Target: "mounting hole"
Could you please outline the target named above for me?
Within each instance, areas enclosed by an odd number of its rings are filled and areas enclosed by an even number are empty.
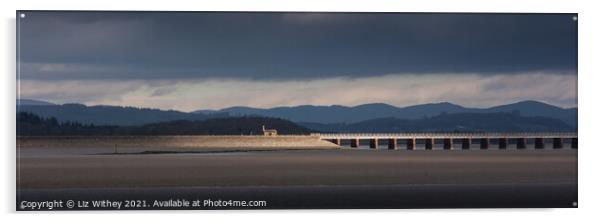
[[[578,205],[578,203],[576,201],[572,203],[573,208],[574,207],[577,207]]]
[[[23,13],[21,13],[20,16],[21,18],[25,18],[27,16]]]

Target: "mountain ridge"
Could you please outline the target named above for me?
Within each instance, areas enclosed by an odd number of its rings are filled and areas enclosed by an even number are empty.
[[[412,120],[437,116],[442,114],[465,113],[516,113],[528,117],[548,117],[558,119],[573,127],[577,127],[577,108],[561,108],[541,102],[530,100],[484,108],[470,108],[447,102],[430,103],[403,107],[398,107],[384,103],[371,103],[348,107],[340,105],[319,106],[313,105],[306,105],[287,107],[283,106],[270,108],[257,108],[241,106],[236,106],[218,110],[205,110],[190,112],[184,112],[173,110],[162,110],[158,109],[101,105],[90,106],[74,103],[59,105],[54,104],[48,105],[42,100],[32,103],[17,103],[19,111],[26,111],[45,117],[55,117],[60,121],[75,121],[100,125],[136,125],[173,120],[202,120],[210,118],[230,116],[258,116],[280,118],[295,122],[328,124],[343,123],[347,124],[388,117]]]
[[[342,106],[338,105],[322,106],[305,105],[300,106],[265,108],[257,108],[241,106],[237,106],[216,110],[201,110],[193,111],[193,113],[227,113],[232,116],[241,116],[252,115],[282,118],[297,122],[332,123],[351,123],[380,118],[389,117],[394,117],[402,119],[417,119],[435,116],[444,113],[486,113],[509,112],[517,112],[525,116],[537,117],[537,116],[554,118],[559,119],[572,126],[577,126],[577,108],[563,108],[537,101],[531,100],[523,101],[484,108],[470,108],[447,102],[429,103],[402,107],[398,107],[384,103],[375,103],[363,104],[355,106]]]

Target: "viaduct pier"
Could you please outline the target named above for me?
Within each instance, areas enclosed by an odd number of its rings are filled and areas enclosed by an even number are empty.
[[[418,142],[423,142],[425,150],[432,150],[438,142],[443,143],[443,149],[448,150],[459,148],[464,149],[470,149],[472,144],[479,144],[479,149],[487,149],[496,147],[499,149],[506,149],[510,147],[511,141],[514,143],[517,149],[527,149],[528,141],[532,141],[535,149],[544,149],[548,141],[553,149],[559,149],[568,146],[576,150],[578,136],[576,132],[522,132],[520,133],[314,133],[313,136],[318,136],[323,140],[329,141],[337,145],[341,146],[344,141],[348,141],[351,147],[359,147],[361,141],[368,141],[370,148],[374,149],[378,148],[380,143],[386,143],[388,148],[394,150],[403,145],[409,150],[414,150],[418,147]]]

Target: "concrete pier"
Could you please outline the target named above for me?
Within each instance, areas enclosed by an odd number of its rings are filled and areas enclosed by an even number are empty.
[[[517,140],[516,145],[517,149],[526,149],[527,147],[527,142],[526,138],[517,138]]]
[[[369,147],[372,149],[377,149],[378,147],[378,139],[370,139],[370,143]]]
[[[397,148],[397,139],[393,138],[389,139],[388,140],[388,149],[392,150],[396,150]]]
[[[577,149],[578,144],[576,143],[578,143],[577,139],[579,138],[571,138],[571,148],[576,149]]]
[[[341,139],[339,138],[334,138],[336,139],[332,139],[331,142],[339,146],[341,145]]]
[[[541,149],[545,148],[544,139],[542,138],[535,138],[535,148],[537,149]]]
[[[354,138],[356,139],[351,139],[351,141],[350,146],[354,148],[360,147],[359,146],[360,142],[358,138]]]
[[[558,149],[563,148],[564,144],[562,143],[564,143],[563,138],[553,138],[553,147],[554,149]]]
[[[411,139],[407,139],[407,150],[415,150],[416,148],[416,139],[414,138],[409,138]]]
[[[506,149],[508,145],[508,138],[499,138],[498,141],[498,145],[499,149]]]
[[[471,143],[471,139],[469,138],[463,138],[462,141],[462,149],[470,149]]]
[[[434,145],[434,139],[430,138],[426,138],[428,139],[425,139],[425,149],[428,150],[432,150]]]
[[[488,138],[481,138],[480,141],[480,148],[483,149],[488,149],[489,147],[490,139]]]
[[[452,150],[453,148],[453,139],[449,138],[445,138],[444,141],[444,150]]]

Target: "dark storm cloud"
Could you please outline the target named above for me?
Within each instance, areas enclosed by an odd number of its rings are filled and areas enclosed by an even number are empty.
[[[574,14],[410,14],[388,13],[232,13],[96,12],[46,12],[24,11],[26,18],[19,18],[21,77],[27,79],[153,79],[198,78],[293,79],[333,77],[337,76],[360,77],[399,73],[476,73],[484,75],[500,73],[515,73],[535,71],[547,71],[576,73],[577,39],[577,22],[573,21]]]

